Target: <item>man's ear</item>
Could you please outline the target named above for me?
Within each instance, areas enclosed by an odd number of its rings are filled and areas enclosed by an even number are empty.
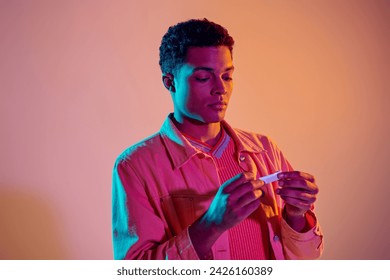
[[[169,91],[174,92],[175,92],[174,82],[174,78],[173,75],[168,73],[169,74],[163,74],[162,79],[164,85]]]

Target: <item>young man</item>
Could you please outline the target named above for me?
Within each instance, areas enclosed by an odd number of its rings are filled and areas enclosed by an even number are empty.
[[[113,172],[113,239],[115,259],[311,259],[319,257],[323,249],[322,236],[318,222],[312,210],[318,189],[313,176],[304,172],[294,171],[280,150],[267,137],[232,128],[224,119],[233,87],[232,77],[234,69],[232,55],[234,40],[222,26],[204,19],[183,22],[171,27],[164,36],[160,48],[160,62],[163,84],[170,91],[175,111],[169,115],[158,133],[129,148],[118,157]],[[280,171],[277,182],[267,184],[258,178]]]

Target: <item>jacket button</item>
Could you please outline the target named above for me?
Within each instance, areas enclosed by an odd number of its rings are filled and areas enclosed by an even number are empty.
[[[245,156],[240,156],[239,160],[242,161],[246,160],[245,159]]]
[[[278,242],[280,240],[278,235],[274,235],[273,240],[273,241]]]

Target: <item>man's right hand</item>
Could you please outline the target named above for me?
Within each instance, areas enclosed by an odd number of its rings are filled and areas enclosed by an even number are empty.
[[[204,258],[211,253],[211,247],[221,234],[232,227],[236,225],[245,219],[259,207],[260,203],[259,199],[264,192],[259,188],[265,184],[260,180],[256,180],[253,174],[245,172],[234,177],[223,184],[219,189],[207,211],[189,227],[189,234],[193,245],[199,257]]]

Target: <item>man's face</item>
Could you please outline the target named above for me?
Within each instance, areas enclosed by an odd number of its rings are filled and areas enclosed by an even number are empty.
[[[218,122],[224,119],[225,114],[232,91],[233,87],[232,75],[233,73],[233,66],[231,53],[228,47],[223,46],[217,47],[192,47],[188,49],[186,60],[184,64],[179,68],[174,77],[174,83],[175,91],[171,93],[174,105],[174,115],[176,120],[183,123],[183,119],[205,123],[211,123]]]

